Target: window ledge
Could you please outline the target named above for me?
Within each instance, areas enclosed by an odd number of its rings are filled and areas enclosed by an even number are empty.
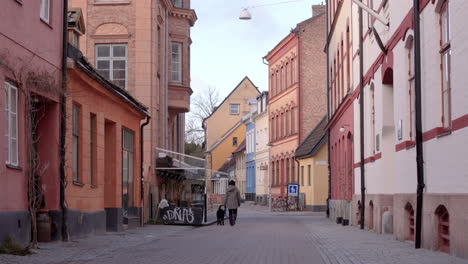
[[[78,187],[83,187],[85,184],[82,183],[77,181],[73,181],[73,185],[80,186]]]
[[[105,6],[110,5],[108,6],[125,5],[129,5],[132,3],[129,1],[110,1],[104,2],[106,1],[98,2],[95,1],[93,4],[94,5]]]
[[[23,169],[20,167],[15,165],[7,164],[6,163],[6,167],[10,169],[18,170],[22,171]]]
[[[437,138],[445,137],[446,136],[451,135],[452,131],[450,130],[446,130],[444,131],[438,135],[437,134]]]
[[[41,17],[40,18],[41,22],[46,25],[50,28],[53,29],[53,28],[50,23],[50,20],[48,23],[46,20]]]

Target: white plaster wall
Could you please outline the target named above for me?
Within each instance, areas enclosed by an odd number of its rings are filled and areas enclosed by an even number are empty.
[[[256,194],[260,195],[269,194],[269,168],[270,164],[269,159],[269,148],[268,143],[269,137],[268,124],[269,126],[268,117],[268,110],[264,113],[255,118],[256,148],[256,153],[255,157],[256,165]],[[260,170],[260,165],[264,164],[267,166],[267,170]]]

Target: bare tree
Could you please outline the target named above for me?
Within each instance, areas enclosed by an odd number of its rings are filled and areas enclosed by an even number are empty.
[[[202,91],[193,98],[191,107],[191,111],[188,116],[185,129],[186,141],[201,144],[204,138],[204,131],[202,127],[202,121],[214,112],[221,101],[218,90],[214,87],[208,87],[206,91]]]
[[[37,248],[37,213],[44,203],[44,196],[41,184],[41,178],[47,170],[49,166],[49,162],[40,159],[36,146],[40,139],[40,135],[37,133],[39,124],[41,120],[45,115],[44,105],[39,103],[39,97],[36,92],[57,95],[62,95],[63,92],[57,78],[57,72],[50,72],[38,68],[31,64],[35,56],[28,58],[23,58],[13,57],[8,50],[0,51],[0,68],[3,68],[9,75],[24,99],[24,105],[20,105],[24,108],[24,125],[26,153],[27,153],[26,167],[24,169],[27,179],[27,188],[28,208],[30,213],[31,219],[32,239],[30,247]]]

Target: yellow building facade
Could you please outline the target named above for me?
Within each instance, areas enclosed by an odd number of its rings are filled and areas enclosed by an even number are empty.
[[[304,140],[299,146],[296,151],[296,161],[298,162],[299,172],[299,188],[300,192],[304,197],[304,207],[306,210],[319,211],[325,211],[327,202],[328,192],[328,140],[326,132],[324,129],[326,125],[326,119],[324,118],[317,126]]]

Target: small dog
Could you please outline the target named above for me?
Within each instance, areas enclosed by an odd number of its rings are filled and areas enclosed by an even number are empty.
[[[225,211],[223,208],[225,206],[221,205],[220,205],[218,209],[216,214],[217,218],[217,225],[224,225]]]

